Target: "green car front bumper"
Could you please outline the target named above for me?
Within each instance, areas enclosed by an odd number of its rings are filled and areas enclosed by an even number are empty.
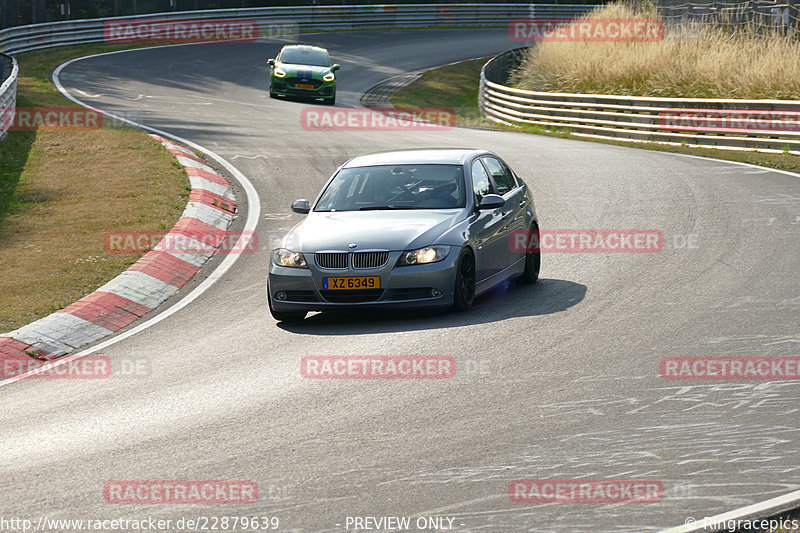
[[[318,79],[301,78],[294,76],[277,77],[273,73],[271,77],[270,92],[274,95],[307,97],[331,99],[335,97],[336,85],[336,80],[328,82]]]

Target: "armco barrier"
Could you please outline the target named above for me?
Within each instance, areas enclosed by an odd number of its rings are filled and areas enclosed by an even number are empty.
[[[594,138],[694,146],[736,150],[755,150],[800,154],[800,101],[780,100],[694,99],[627,96],[619,95],[554,93],[518,89],[507,86],[508,73],[519,65],[523,50],[515,49],[495,57],[484,65],[480,79],[479,103],[482,113],[492,121],[511,124],[529,124],[555,130],[569,130],[573,135]]]
[[[435,27],[506,27],[510,21],[516,18],[542,17],[551,18],[572,18],[587,12],[594,5],[572,4],[409,4],[399,5],[312,6],[294,7],[270,7],[160,13],[126,17],[78,20],[21,26],[0,30],[0,51],[10,54],[55,47],[104,41],[104,26],[106,22],[116,20],[154,21],[159,20],[247,19],[258,21],[260,37],[278,36],[287,33],[303,33],[315,31],[385,29]]]
[[[18,72],[18,66],[17,62],[14,58],[0,53],[0,140],[5,136],[12,122],[13,116],[13,111],[16,105],[16,99]]]
[[[785,30],[795,30],[800,29],[800,7],[787,0],[735,0],[731,1],[713,0],[690,2],[678,2],[674,0],[655,0],[655,5],[664,23],[669,25],[680,24],[690,21],[695,24],[716,25],[719,21],[723,21],[730,27],[745,25],[770,26],[777,29],[783,26]]]

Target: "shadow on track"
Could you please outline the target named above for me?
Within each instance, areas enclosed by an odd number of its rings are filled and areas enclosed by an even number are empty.
[[[565,280],[541,279],[534,285],[520,285],[513,283],[506,283],[477,298],[472,309],[465,313],[457,313],[447,310],[393,310],[389,309],[339,310],[333,313],[315,313],[299,323],[277,323],[278,327],[286,331],[303,335],[338,335],[367,334],[449,328],[500,321],[512,318],[553,314],[567,310],[584,299],[587,289],[585,285]]]

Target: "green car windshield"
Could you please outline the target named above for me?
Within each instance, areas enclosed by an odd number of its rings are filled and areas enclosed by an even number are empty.
[[[448,209],[465,207],[466,197],[462,165],[432,164],[421,165],[395,165],[359,167],[342,169],[333,179],[327,187],[316,206],[314,211],[353,211],[407,209]]]
[[[287,48],[282,53],[280,57],[280,62],[290,64],[317,66],[327,67],[330,66],[330,59],[327,52],[321,50],[292,48]]]

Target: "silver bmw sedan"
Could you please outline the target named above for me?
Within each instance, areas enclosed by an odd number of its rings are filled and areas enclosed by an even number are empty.
[[[271,313],[278,321],[300,321],[311,311],[328,311],[346,307],[390,306],[400,308],[454,307],[457,311],[468,311],[475,297],[512,278],[532,283],[538,279],[540,263],[538,222],[530,189],[503,160],[490,151],[461,149],[428,149],[384,152],[358,156],[345,163],[330,178],[313,204],[304,198],[293,202],[292,211],[308,215],[285,236],[280,248],[272,250],[267,285],[267,297]]]

